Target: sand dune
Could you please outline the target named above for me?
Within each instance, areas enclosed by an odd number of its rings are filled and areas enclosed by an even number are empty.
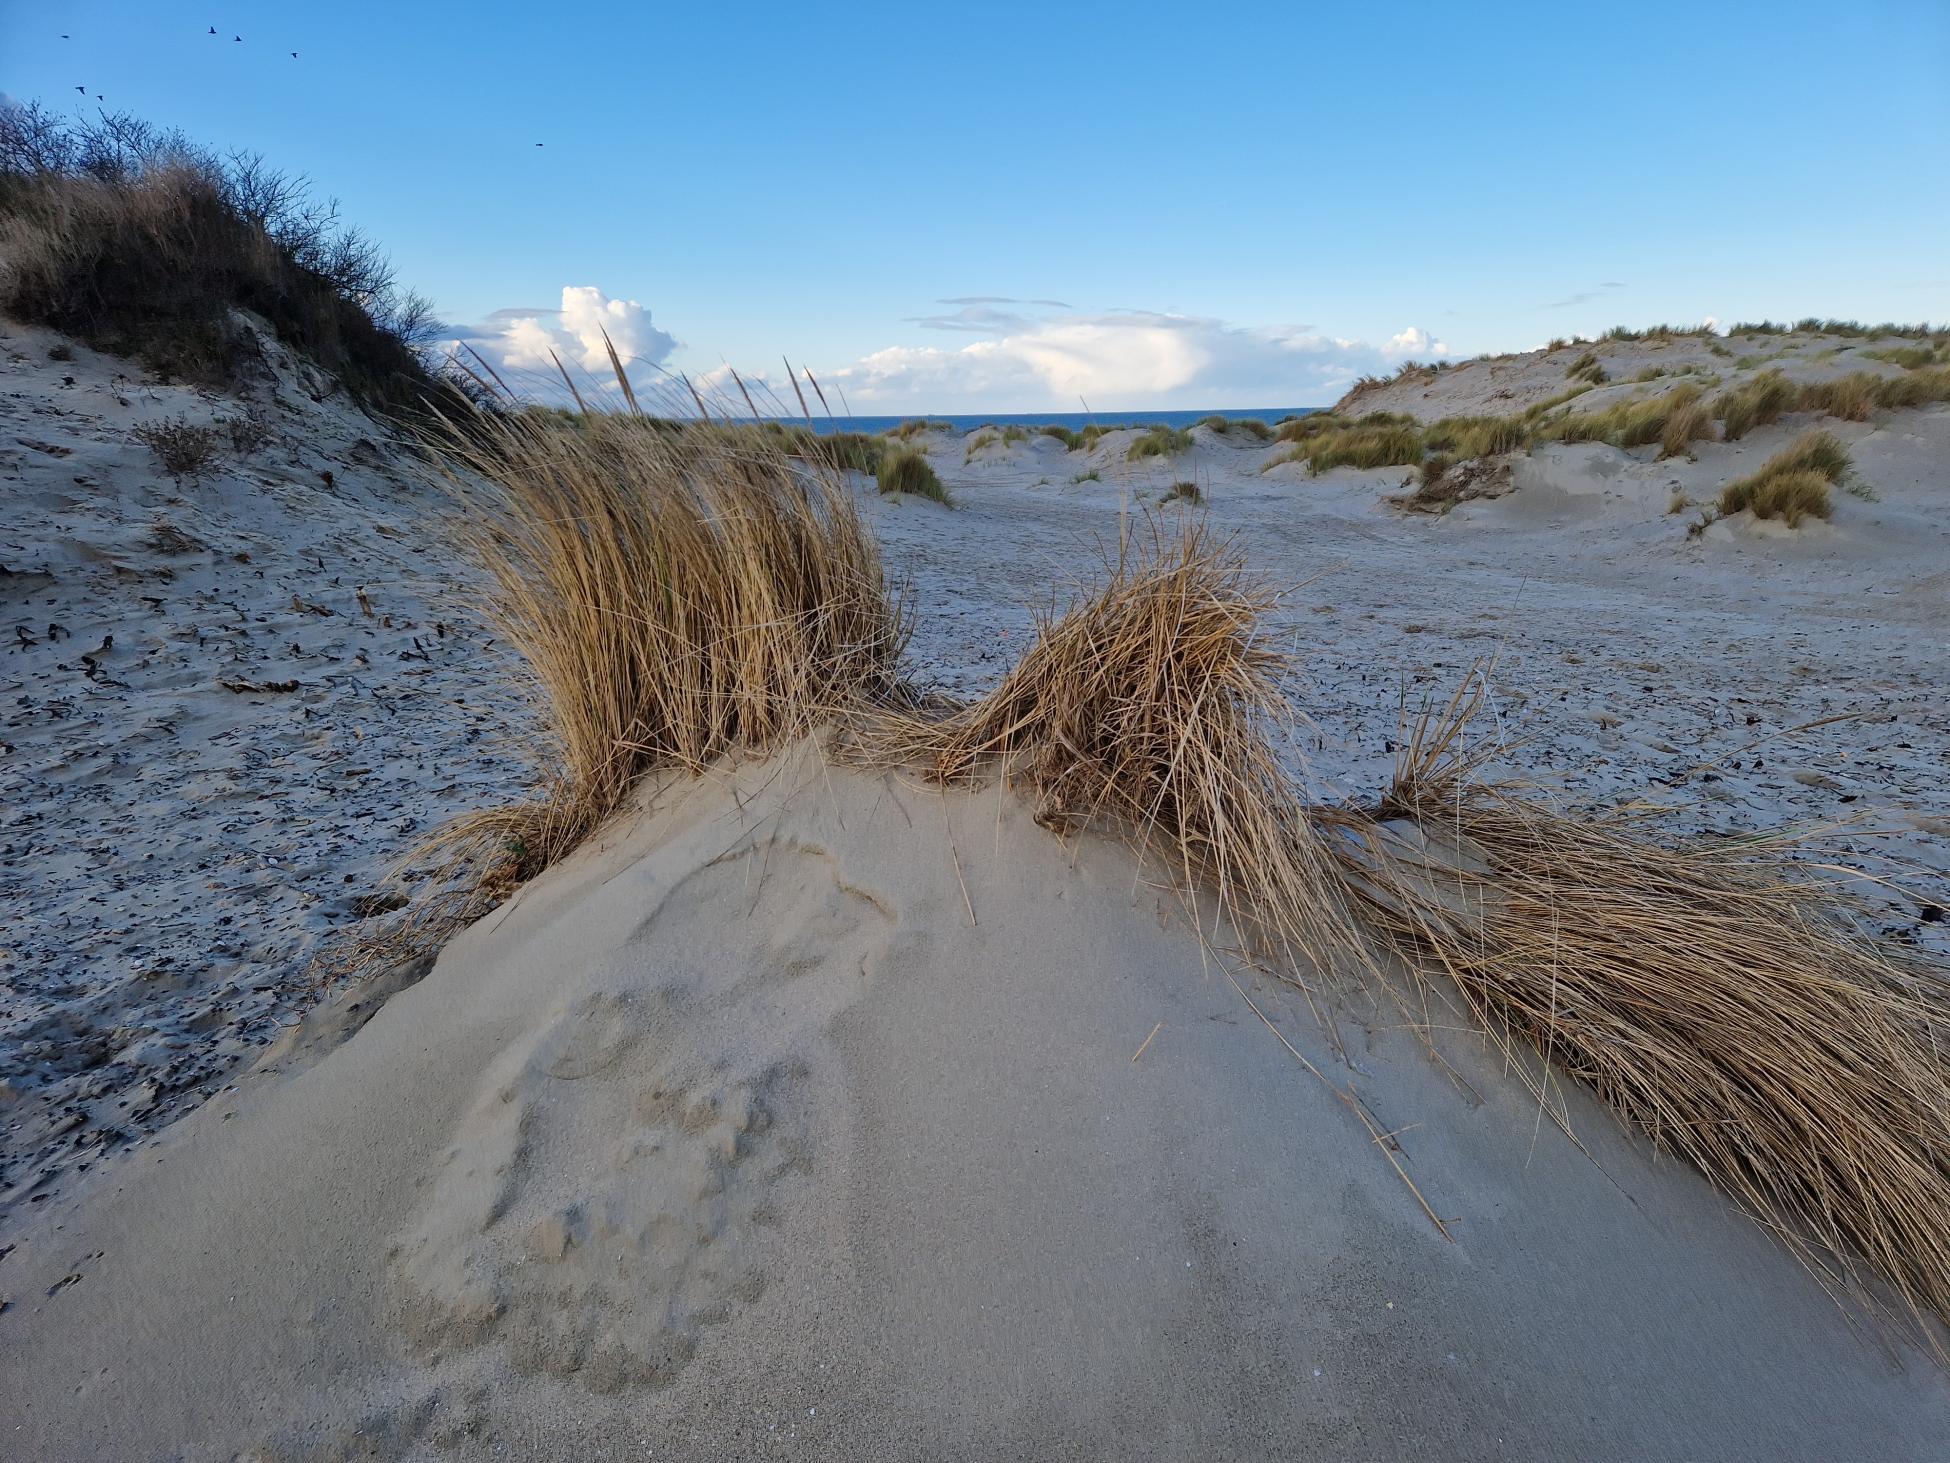
[[[222,419],[243,404],[160,388],[124,402],[107,358],[83,356],[19,394],[5,463],[29,506],[5,540],[6,593],[117,643],[104,677],[82,673],[65,641],[24,647],[7,669],[17,695],[81,708],[13,731],[21,816],[56,878],[5,890],[29,916],[4,972],[13,1050],[96,1054],[2,1091],[15,1204],[0,1244],[0,1437],[31,1458],[752,1457],[794,1444],[834,1457],[1934,1458],[1950,1429],[1942,1372],[1851,1313],[1689,1169],[1658,1162],[1580,1089],[1567,1094],[1581,1155],[1474,1039],[1444,1037],[1452,1083],[1389,1010],[1352,1003],[1335,1013],[1345,1061],[1290,986],[1238,977],[1307,1062],[1354,1087],[1454,1240],[1444,1239],[1344,1102],[1266,1028],[1188,926],[1165,876],[1101,837],[1059,844],[1004,787],[951,792],[830,764],[815,746],[645,786],[636,811],[455,940],[428,976],[346,991],[302,1018],[302,961],[324,933],[354,929],[379,865],[445,811],[508,796],[527,768],[482,729],[526,726],[516,697],[485,673],[468,576],[443,550],[436,506],[356,411],[293,391],[286,361],[278,446],[199,485],[163,484],[126,429],[165,410]],[[1446,691],[1480,662],[1525,768],[1600,806],[1654,790],[1678,830],[1736,832],[1865,813],[1838,855],[1901,876],[1871,895],[1884,936],[1942,950],[1944,516],[1950,411],[1938,406],[1836,424],[1865,491],[1804,530],[1727,519],[1691,537],[1669,502],[1705,499],[1810,425],[1798,418],[1670,460],[1593,443],[1549,444],[1508,462],[1508,492],[1430,518],[1391,506],[1405,471],[1271,466],[1280,446],[1199,426],[1182,454],[1130,460],[1130,431],[1074,453],[1047,436],[982,448],[951,432],[921,440],[958,505],[870,497],[868,512],[916,617],[906,668],[924,688],[983,692],[1016,660],[1035,609],[1089,575],[1135,510],[1203,514],[1289,592],[1272,626],[1307,651],[1296,699],[1315,724],[1284,750],[1325,795],[1372,791],[1392,758],[1402,697]],[[189,970],[179,985],[127,978],[135,916],[95,899],[103,851]],[[147,712],[168,722],[170,756],[141,758],[141,797],[127,797],[110,737]],[[291,661],[302,689],[244,696],[221,678],[268,679]],[[257,1068],[232,1068],[286,1024]],[[458,633],[413,645],[429,618]],[[1186,479],[1203,506],[1163,502]]]
[[[1358,386],[1337,404],[1338,410],[1360,413],[1379,411],[1402,412],[1427,422],[1450,416],[1510,414],[1557,396],[1582,383],[1592,388],[1578,399],[1580,409],[1592,408],[1689,383],[1709,388],[1738,384],[1764,371],[1778,371],[1796,383],[1832,380],[1858,371],[1894,379],[1905,369],[1882,354],[1916,345],[1914,337],[1867,334],[1835,335],[1814,329],[1787,333],[1651,334],[1639,339],[1580,340],[1552,348],[1445,363],[1442,370],[1411,371],[1384,383]],[[1600,381],[1573,374],[1573,368],[1588,361],[1599,367]]]
[[[8,389],[0,398],[0,607],[9,644],[0,664],[0,906],[0,1215],[40,1204],[217,1090],[311,1000],[306,963],[327,933],[357,923],[387,897],[382,874],[417,829],[521,785],[525,775],[505,739],[530,723],[521,696],[499,678],[467,566],[441,545],[440,503],[415,476],[410,453],[320,372],[262,333],[263,380],[228,396],[142,379],[127,362],[21,326],[0,326]],[[240,451],[227,440],[207,471],[177,481],[132,432],[175,418],[197,427],[249,424],[260,439]]]
[[[391,1000],[354,1039],[308,1065],[293,1051],[187,1119],[64,1223],[31,1235],[8,1260],[0,1428],[21,1457],[766,1456],[786,1441],[847,1457],[1129,1456],[1622,1458],[1933,1457],[1950,1426],[1950,1395],[1928,1363],[1881,1355],[1809,1277],[1690,1172],[1654,1166],[1603,1111],[1572,1101],[1587,1161],[1466,1041],[1448,1053],[1484,1100],[1476,1107],[1376,1012],[1343,1013],[1355,1081],[1456,1239],[1443,1240],[1346,1108],[1258,1022],[1160,889],[1117,846],[1092,837],[1065,849],[1000,787],[953,794],[828,766],[804,744],[778,758],[648,788],[636,813],[452,943],[429,978]],[[1275,986],[1256,996],[1299,1050],[1332,1065],[1313,1018]]]
[[[1732,442],[1694,442],[1690,456],[1658,460],[1657,449],[1550,443],[1508,460],[1513,492],[1438,515],[1406,514],[1389,505],[1413,470],[1272,466],[1285,445],[1195,427],[1191,449],[1175,457],[1126,460],[1131,434],[1112,433],[1086,453],[1046,437],[989,449],[964,466],[961,439],[933,433],[929,453],[958,503],[953,512],[915,501],[878,503],[873,522],[892,574],[910,584],[920,609],[909,657],[922,681],[961,696],[988,690],[1018,655],[1035,609],[1088,579],[1125,522],[1141,511],[1202,512],[1216,532],[1238,535],[1262,570],[1292,590],[1274,621],[1304,656],[1294,700],[1316,723],[1296,752],[1324,791],[1365,797],[1387,777],[1403,698],[1446,691],[1477,662],[1493,662],[1499,716],[1522,747],[1513,765],[1574,800],[1657,799],[1674,830],[1720,833],[1857,819],[1831,850],[1897,878],[1908,893],[1875,899],[1882,933],[1950,955],[1950,863],[1941,834],[1950,827],[1950,800],[1935,769],[1950,735],[1943,699],[1950,556],[1950,408],[1938,405],[1847,423],[1800,413]],[[1737,515],[1692,536],[1696,507],[1808,430],[1829,430],[1852,454],[1859,493],[1837,493],[1833,521],[1791,529]],[[1201,485],[1197,511],[1163,501],[1177,480]],[[1443,372],[1441,390],[1474,368]]]

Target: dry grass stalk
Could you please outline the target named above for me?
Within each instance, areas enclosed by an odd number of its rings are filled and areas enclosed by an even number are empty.
[[[1484,781],[1460,740],[1481,693],[1424,720],[1406,744],[1380,818],[1411,818],[1447,852],[1417,858],[1374,822],[1348,844],[1350,894],[1422,983],[1409,1002],[1435,1000],[1442,975],[1544,1103],[1551,1103],[1550,1075],[1523,1057],[1537,1056],[1586,1083],[1659,1147],[1686,1158],[1838,1291],[1877,1277],[1938,1359],[1950,1359],[1941,1327],[1950,1311],[1950,982],[1863,936],[1842,915],[1834,886],[1771,842],[1659,844],[1636,832],[1628,816],[1568,818],[1515,788]]]
[[[620,805],[638,775],[666,766],[697,770],[729,749],[778,745],[857,696],[890,696],[905,622],[884,587],[877,544],[836,474],[788,456],[783,436],[711,424],[673,435],[633,415],[594,414],[568,420],[550,414],[513,412],[472,418],[427,441],[463,506],[457,531],[490,578],[489,618],[523,657],[536,683],[553,771],[536,800],[463,815],[414,849],[405,862],[431,871],[411,904],[321,964],[327,978],[420,956],[579,844]]]
[[[831,703],[887,689],[903,638],[902,618],[884,591],[878,548],[847,490],[831,475],[795,461],[760,433],[701,429],[675,437],[615,416],[594,415],[574,425],[522,416],[475,423],[437,445],[466,505],[463,536],[493,580],[492,617],[535,674],[562,764],[557,788],[541,809],[522,817],[539,837],[524,840],[519,860],[525,873],[549,864],[612,810],[639,774],[664,765],[696,769],[735,745],[766,747],[805,730]]]
[[[861,744],[869,758],[900,764],[920,763],[943,782],[962,780],[990,761],[1036,788],[1039,821],[1060,831],[1092,824],[1119,828],[1171,865],[1183,890],[1213,892],[1219,917],[1244,939],[1251,954],[1287,971],[1329,970],[1364,961],[1364,946],[1340,902],[1329,857],[1277,755],[1269,732],[1294,716],[1279,683],[1290,668],[1288,655],[1269,643],[1262,622],[1275,597],[1249,577],[1239,548],[1215,544],[1196,520],[1172,531],[1153,521],[1146,533],[1121,546],[1106,584],[1058,617],[1045,617],[1033,644],[994,693],[941,717],[886,711],[870,718]]]

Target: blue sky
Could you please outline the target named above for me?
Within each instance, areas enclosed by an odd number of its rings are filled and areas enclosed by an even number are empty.
[[[248,148],[312,177],[467,337],[517,366],[550,344],[579,356],[599,319],[637,356],[701,374],[728,363],[776,375],[781,352],[847,384],[854,410],[1048,409],[1310,404],[1332,398],[1351,375],[1406,356],[1516,349],[1616,324],[1801,315],[1950,319],[1950,3],[1413,5],[770,6],[130,3],[0,0],[0,89],[16,98],[132,110],[221,149]]]

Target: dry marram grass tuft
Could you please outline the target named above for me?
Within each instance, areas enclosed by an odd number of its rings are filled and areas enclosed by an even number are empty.
[[[887,712],[868,719],[862,745],[874,760],[922,764],[944,782],[964,779],[991,760],[1036,788],[1039,821],[1059,830],[1093,825],[1122,829],[1174,871],[1185,891],[1212,890],[1221,915],[1259,955],[1291,970],[1340,968],[1366,959],[1334,885],[1329,858],[1275,752],[1269,732],[1294,717],[1280,682],[1292,667],[1261,626],[1276,597],[1248,574],[1241,549],[1215,543],[1196,519],[1174,531],[1155,523],[1120,548],[1105,585],[1058,617],[1046,618],[1024,656],[994,692],[945,716]]]
[[[653,430],[634,417],[592,415],[575,426],[517,416],[475,420],[434,445],[466,509],[460,532],[492,578],[491,617],[527,661],[561,764],[537,802],[475,814],[440,834],[443,849],[506,880],[525,878],[565,854],[617,806],[638,774],[663,765],[696,769],[733,746],[768,746],[806,728],[837,701],[890,688],[905,628],[884,589],[878,548],[846,488],[831,473],[796,463],[762,434],[700,427],[677,436]]]
[[[1415,977],[1410,1009],[1441,999],[1444,981],[1561,1121],[1541,1057],[1587,1084],[1658,1146],[1686,1158],[1830,1284],[1887,1283],[1919,1339],[1947,1360],[1941,1326],[1950,1316],[1950,982],[1903,952],[1869,941],[1854,926],[1831,881],[1763,839],[1655,843],[1622,815],[1566,817],[1517,786],[1482,781],[1459,739],[1479,697],[1457,697],[1444,715],[1426,716],[1406,739],[1380,818],[1412,818],[1432,842],[1410,849],[1382,823],[1363,823],[1348,887]]]
[[[1808,516],[1826,519],[1832,516],[1831,485],[1842,483],[1848,472],[1849,458],[1843,445],[1827,431],[1809,432],[1768,459],[1757,472],[1724,485],[1717,505],[1722,515],[1750,511],[1758,518],[1777,518],[1796,528]]]
[[[877,484],[882,494],[903,493],[929,498],[946,506],[952,506],[950,496],[925,454],[912,448],[897,447],[882,456],[877,469]]]

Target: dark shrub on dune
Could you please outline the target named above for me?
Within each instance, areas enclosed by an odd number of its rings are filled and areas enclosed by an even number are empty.
[[[252,361],[251,339],[231,319],[240,307],[266,319],[285,344],[311,358],[366,404],[407,409],[453,389],[435,381],[419,351],[439,329],[424,298],[398,290],[385,256],[371,240],[339,224],[331,206],[312,199],[305,181],[242,154],[223,159],[125,114],[73,122],[33,105],[0,106],[0,309],[21,320],[62,331],[105,350],[137,357],[159,372],[218,387],[234,384]]]

